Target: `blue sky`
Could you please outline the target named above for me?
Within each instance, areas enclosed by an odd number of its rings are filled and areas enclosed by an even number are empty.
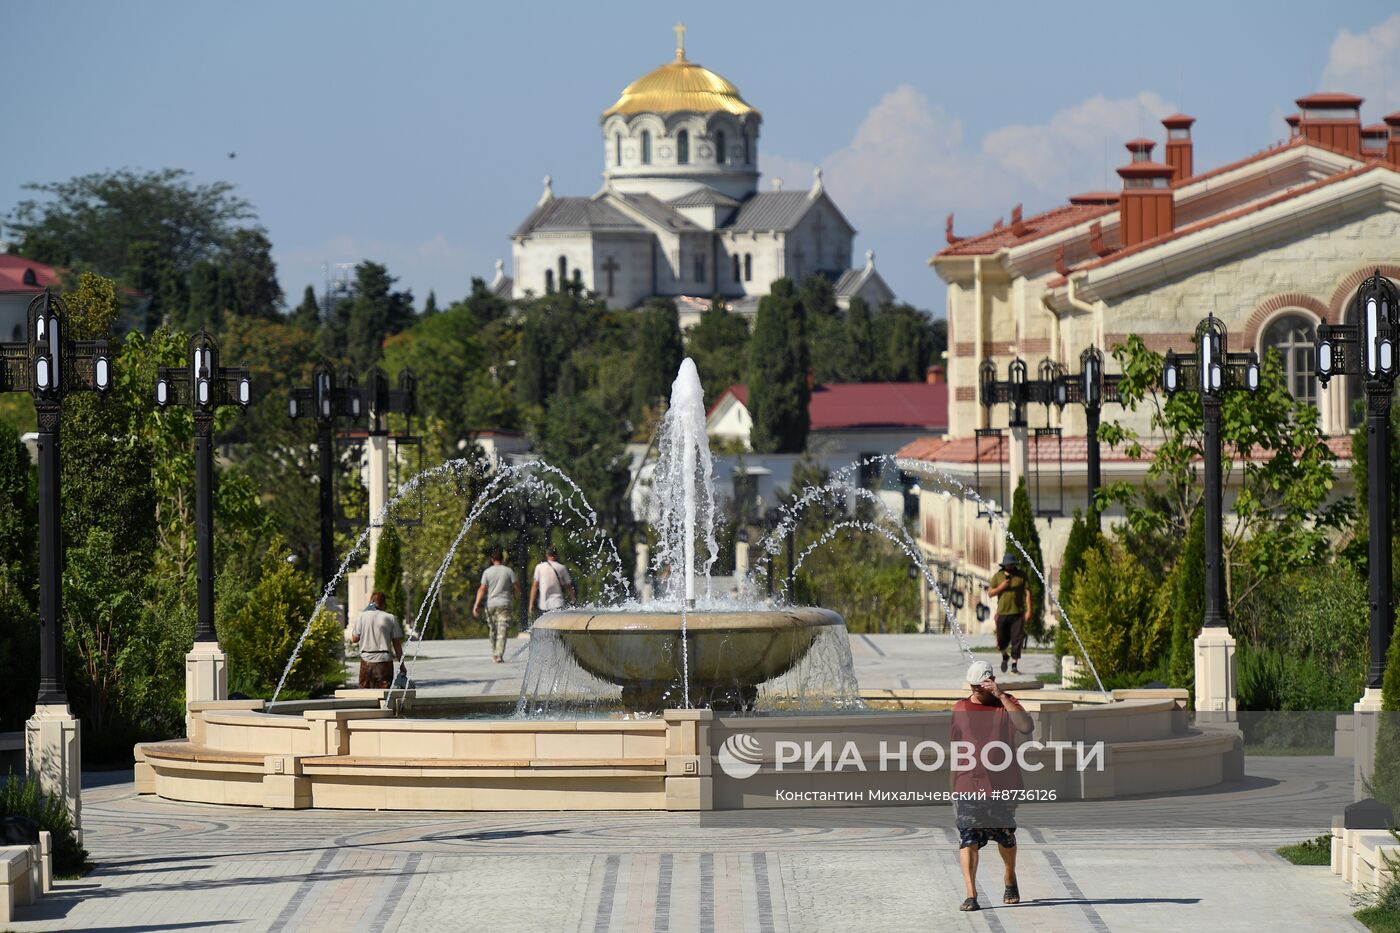
[[[961,4],[929,3],[495,3],[400,2],[78,3],[6,2],[5,94],[0,95],[0,216],[24,196],[21,184],[122,167],[189,169],[201,181],[228,180],[253,204],[272,239],[283,287],[294,304],[306,284],[320,283],[323,262],[383,261],[420,300],[434,288],[441,304],[466,294],[472,275],[490,277],[496,257],[509,258],[508,235],[534,204],[547,173],[559,194],[592,194],[603,169],[598,116],[631,80],[672,57],[674,22],[686,21],[688,56],[730,79],[763,115],[759,168],[792,187],[809,185],[813,165],[823,166],[827,188],[859,230],[855,260],[869,247],[899,296],[942,315],[943,289],[925,260],[943,244],[944,216],[955,211],[958,233],[975,233],[1022,201],[1028,214],[1079,190],[1119,185],[1111,170],[1127,160],[1121,143],[1139,133],[1161,141],[1160,115],[1179,109],[1195,116],[1197,169],[1233,160],[1282,138],[1294,98],[1316,90],[1343,90],[1366,95],[1365,122],[1400,108],[1400,16],[1392,3]]]

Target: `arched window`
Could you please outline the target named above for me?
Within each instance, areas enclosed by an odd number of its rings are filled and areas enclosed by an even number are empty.
[[[744,255],[744,281],[752,281],[752,256],[749,252]]]
[[[697,253],[694,258],[694,278],[697,283],[704,283],[706,279],[706,266],[705,257],[702,253]]]
[[[641,135],[641,160],[643,164],[651,164],[651,135],[649,131],[644,130]]]
[[[620,166],[622,165],[622,154],[623,138],[621,132],[615,134],[615,165]]]
[[[572,277],[573,283],[576,285],[581,285],[581,271],[578,267],[573,270]]]
[[[732,255],[732,263],[733,279],[736,283],[741,281],[741,262],[739,254]]]
[[[677,158],[678,164],[689,164],[689,135],[687,130],[680,130],[677,136]]]
[[[751,149],[751,140],[749,135],[746,131],[743,138],[744,142],[743,146],[744,150],[744,162],[747,166],[752,164]]]
[[[547,294],[554,294],[554,275],[552,270],[546,269],[545,272],[545,290]]]
[[[561,286],[568,280],[567,263],[566,257],[561,255],[558,260],[558,273],[559,281]]]
[[[1317,401],[1317,388],[1315,358],[1315,327],[1311,319],[1300,314],[1286,314],[1275,319],[1265,328],[1261,341],[1261,351],[1275,350],[1279,355],[1283,368],[1286,386],[1296,399],[1315,405]]]
[[[722,130],[716,133],[716,141],[715,145],[716,151],[716,160],[718,164],[725,164],[727,159],[726,135]]]

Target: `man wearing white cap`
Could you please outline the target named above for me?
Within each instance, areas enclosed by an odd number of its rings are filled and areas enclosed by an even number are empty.
[[[998,791],[1020,791],[1024,785],[1014,754],[1018,736],[1032,733],[1035,723],[1016,698],[1000,689],[990,662],[975,659],[966,673],[971,695],[954,704],[950,743],[966,742],[973,750],[971,768],[951,771],[955,819],[960,835],[960,860],[968,896],[959,908],[964,911],[980,910],[975,882],[981,847],[996,840],[1004,865],[1004,904],[1020,903],[1016,872],[1015,801],[995,799]],[[1003,743],[1009,751],[989,756],[984,753],[990,743]],[[1008,766],[1000,770],[988,766],[988,758],[997,763],[1007,759]]]

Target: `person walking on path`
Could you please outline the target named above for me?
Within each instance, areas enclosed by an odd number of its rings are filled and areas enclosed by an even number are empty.
[[[1026,578],[1014,556],[1007,554],[1001,562],[999,571],[991,578],[988,595],[997,599],[996,616],[996,644],[1002,655],[1001,672],[1007,672],[1009,659],[1011,673],[1019,674],[1018,666],[1025,638],[1025,631],[1032,614],[1030,593]]]
[[[558,561],[557,549],[552,544],[546,548],[546,559],[536,565],[532,581],[528,607],[531,612],[537,604],[541,612],[564,608],[565,604],[564,594],[567,589],[569,601],[576,601],[576,591],[568,569]]]
[[[491,553],[491,565],[483,573],[472,612],[474,618],[479,618],[482,599],[486,598],[487,623],[490,635],[493,659],[497,664],[503,661],[509,630],[512,620],[512,604],[521,594],[521,589],[513,570],[504,564],[502,548],[494,547]]]
[[[359,687],[369,689],[389,689],[393,680],[395,659],[402,663],[402,645],[404,633],[399,621],[391,614],[385,611],[386,597],[383,592],[373,592],[368,604],[352,625],[351,642],[360,646]]]
[[[976,877],[981,849],[990,841],[996,841],[1004,866],[1004,904],[1018,904],[1020,900],[1016,871],[1015,796],[1024,786],[1015,754],[1017,736],[1032,733],[1035,723],[1016,698],[1000,689],[990,663],[979,659],[971,664],[966,675],[972,693],[954,705],[949,748],[971,749],[971,766],[959,771],[956,760],[950,772],[955,818],[960,840],[959,855],[967,896],[960,906],[961,911],[978,911]],[[1006,746],[989,755],[987,746]]]

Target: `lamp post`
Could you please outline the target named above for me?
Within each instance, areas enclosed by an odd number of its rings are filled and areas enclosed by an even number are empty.
[[[1257,356],[1253,351],[1229,352],[1226,326],[1211,314],[1196,327],[1194,349],[1189,355],[1168,351],[1163,370],[1163,387],[1169,396],[1184,391],[1200,395],[1204,422],[1205,598],[1203,629],[1195,643],[1196,711],[1199,719],[1217,718],[1232,722],[1235,713],[1234,640],[1229,634],[1224,609],[1225,600],[1222,535],[1223,509],[1223,480],[1220,429],[1223,394],[1233,391],[1256,392],[1259,386],[1259,368]]]
[[[1100,517],[1096,502],[1096,492],[1101,483],[1101,461],[1098,434],[1102,406],[1107,402],[1120,402],[1121,375],[1106,375],[1103,352],[1092,344],[1080,354],[1080,373],[1062,373],[1053,390],[1054,402],[1062,410],[1066,404],[1080,404],[1084,407],[1086,422],[1087,495],[1087,515],[1095,528],[1100,527]]]
[[[1009,364],[1007,379],[998,380],[995,363],[985,358],[979,367],[979,402],[987,410],[998,404],[1008,405],[1007,425],[1012,435],[1010,490],[1012,497],[1027,471],[1026,452],[1027,408],[1030,403],[1040,403],[1047,406],[1056,400],[1056,392],[1064,374],[1061,366],[1045,358],[1038,366],[1037,378],[1030,379],[1026,362],[1018,357]],[[978,436],[989,433],[1000,435],[997,429],[978,429]],[[976,448],[980,476],[980,442]],[[1037,443],[1037,476],[1039,476],[1039,447]],[[998,506],[1006,512],[1006,502],[999,502]],[[1036,429],[1038,438],[1042,429]]]
[[[63,561],[60,503],[60,431],[63,402],[69,393],[91,391],[104,395],[112,386],[112,361],[106,340],[72,340],[64,302],[47,290],[32,300],[27,308],[27,340],[0,344],[0,392],[28,391],[33,398],[38,424],[38,464],[40,679],[34,717],[26,723],[26,759],[28,770],[49,798],[64,800],[81,839],[79,721],[70,715],[64,682],[61,580]]]
[[[337,565],[334,552],[334,431],[337,417],[359,419],[362,409],[361,394],[352,375],[344,374],[338,384],[335,368],[329,361],[322,359],[315,365],[310,387],[294,389],[289,398],[289,415],[293,420],[306,416],[314,418],[317,428],[317,443],[319,458],[320,551],[320,570],[323,590],[329,589],[335,577]]]
[[[1396,345],[1400,332],[1397,311],[1400,298],[1395,284],[1377,272],[1362,284],[1353,302],[1355,324],[1319,325],[1316,338],[1317,377],[1324,387],[1333,376],[1359,376],[1364,379],[1367,402],[1366,413],[1369,544],[1369,662],[1362,704],[1372,701],[1377,709],[1394,622],[1392,597],[1390,497],[1391,493],[1391,433],[1390,414],[1393,386],[1397,374]]]
[[[245,410],[251,400],[251,378],[248,368],[220,366],[217,342],[203,329],[189,338],[185,365],[158,368],[154,399],[162,410],[174,405],[189,405],[193,415],[195,431],[195,471],[196,475],[195,520],[197,575],[197,618],[193,648],[186,658],[186,702],[227,699],[227,660],[219,648],[214,619],[213,478],[213,425],[216,409],[233,404]]]

